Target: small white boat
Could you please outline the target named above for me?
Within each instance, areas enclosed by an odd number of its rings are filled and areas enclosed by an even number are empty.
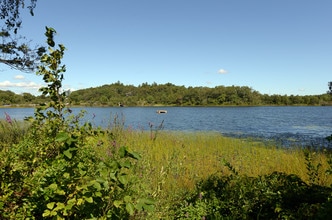
[[[156,112],[159,114],[163,114],[167,113],[167,110],[157,110]]]

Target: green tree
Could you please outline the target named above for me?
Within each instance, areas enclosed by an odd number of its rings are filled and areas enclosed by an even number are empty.
[[[0,47],[0,62],[13,68],[21,71],[28,72],[35,70],[38,64],[38,61],[45,50],[45,47],[31,47],[25,37],[19,35],[18,31],[22,26],[21,12],[25,7],[25,0],[0,0],[0,13],[1,25],[0,36],[1,40]],[[36,6],[37,0],[29,0],[30,4],[26,7],[30,12],[33,17],[33,11]]]
[[[25,103],[31,103],[35,98],[32,94],[28,93],[24,93],[22,94],[23,100]]]
[[[14,92],[10,91],[0,91],[0,104],[3,105],[8,105],[13,104],[15,103],[15,99],[17,95]]]

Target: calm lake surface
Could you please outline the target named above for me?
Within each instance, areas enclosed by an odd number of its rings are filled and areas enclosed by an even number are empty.
[[[73,113],[77,113],[84,108],[87,112],[83,120],[91,122],[94,126],[110,127],[114,122],[114,118],[117,117],[119,122],[124,121],[126,127],[131,127],[134,129],[149,130],[152,123],[154,129],[163,124],[163,130],[184,131],[213,131],[218,132],[226,136],[264,138],[262,139],[275,140],[282,145],[290,146],[295,144],[302,145],[326,146],[330,145],[324,138],[332,134],[332,106],[306,107],[282,107],[126,107],[122,108],[118,107],[94,107],[72,108]],[[0,108],[0,114],[4,119],[6,111],[13,119],[21,120],[25,117],[32,116],[34,112],[34,108]],[[157,114],[156,110],[167,110],[167,114]]]

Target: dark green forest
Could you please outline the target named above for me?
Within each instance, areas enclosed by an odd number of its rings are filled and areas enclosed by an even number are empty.
[[[192,87],[178,86],[171,83],[162,84],[152,83],[153,84],[143,83],[138,86],[126,85],[120,82],[115,83],[98,87],[84,89],[70,92],[66,102],[72,105],[85,106],[154,106],[158,105],[167,106],[248,106],[271,105],[332,105],[332,95],[328,94],[299,96],[300,95],[284,95],[272,94],[274,95],[262,94],[247,86],[217,86],[213,88],[207,87]],[[35,96],[28,93],[16,94],[10,91],[0,91],[0,101],[1,105],[31,105],[45,102],[48,98],[44,96]]]
[[[121,104],[125,106],[152,106],[156,105],[175,106],[206,106],[249,105],[332,105],[332,96],[328,94],[304,96],[284,95],[272,95],[262,94],[247,86],[217,86],[213,88],[207,87],[192,87],[178,86],[171,83],[162,84],[152,83],[153,84],[144,83],[136,87],[132,85],[125,85],[120,82],[98,87],[74,91],[69,96],[69,102],[74,105],[82,105],[93,106],[97,105],[114,106]]]
[[[0,105],[3,106],[7,106],[11,105],[16,106],[14,105],[27,106],[31,106],[35,104],[44,103],[50,100],[48,98],[43,95],[37,96],[31,95],[33,94],[27,93],[17,94],[11,91],[6,91],[0,90]]]

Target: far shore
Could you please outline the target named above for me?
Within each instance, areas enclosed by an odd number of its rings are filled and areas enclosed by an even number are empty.
[[[151,105],[130,105],[126,106],[126,105],[120,107],[170,107],[285,107],[289,106],[291,107],[312,106],[332,106],[332,103],[324,103],[326,104],[316,105],[306,105],[302,104],[292,105],[163,105],[159,104]],[[0,105],[0,108],[34,108],[38,106],[40,104],[13,104],[9,105]],[[97,107],[95,108],[102,107],[117,107],[121,108],[117,105],[95,105],[83,104],[81,105],[66,105],[69,107],[75,107],[79,108],[90,107]]]

